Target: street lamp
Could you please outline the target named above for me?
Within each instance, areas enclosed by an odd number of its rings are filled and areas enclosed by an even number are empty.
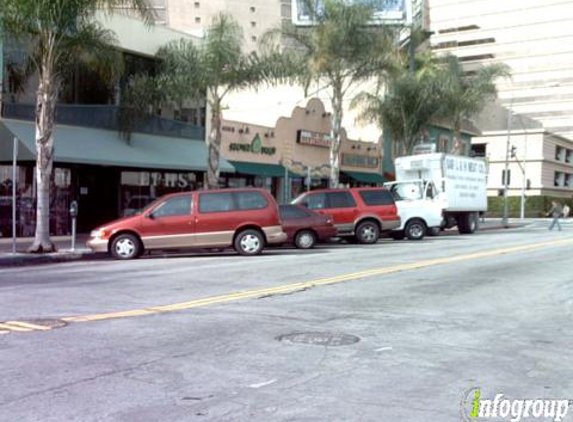
[[[504,205],[502,221],[502,225],[507,226],[508,224],[508,199],[509,177],[509,167],[510,147],[511,133],[512,111],[512,99],[509,106],[508,110],[507,127],[506,155],[505,156],[505,169],[503,174],[504,190]]]

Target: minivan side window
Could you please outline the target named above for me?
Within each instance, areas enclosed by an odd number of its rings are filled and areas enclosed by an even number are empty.
[[[383,189],[378,190],[372,190],[360,191],[359,193],[361,197],[365,204],[369,206],[390,205],[394,205],[395,203],[391,193]]]
[[[152,212],[153,218],[157,218],[173,216],[191,215],[191,204],[192,199],[190,195],[187,196],[181,196],[170,198],[164,201],[157,206]]]
[[[201,193],[199,196],[199,211],[202,213],[223,212],[232,211],[236,209],[232,192],[220,192],[218,193]]]
[[[328,201],[328,208],[345,208],[357,206],[352,196],[349,192],[343,191],[341,192],[331,192],[327,193]]]
[[[257,210],[264,209],[268,207],[268,202],[264,195],[259,192],[253,191],[246,191],[244,192],[236,192],[235,195],[237,201],[238,209],[241,210]]]

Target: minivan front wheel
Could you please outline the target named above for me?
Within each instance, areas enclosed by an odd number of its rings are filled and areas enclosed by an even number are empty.
[[[375,222],[370,221],[366,221],[361,223],[357,226],[356,233],[356,237],[361,244],[373,244],[377,242],[380,236],[380,230],[378,226]]]
[[[142,249],[141,244],[138,238],[131,234],[121,234],[113,239],[110,249],[112,256],[117,259],[126,260],[133,259],[139,256]]]
[[[264,247],[264,239],[261,233],[256,230],[249,229],[241,232],[237,235],[235,239],[234,246],[237,252],[242,255],[257,255],[261,253]]]

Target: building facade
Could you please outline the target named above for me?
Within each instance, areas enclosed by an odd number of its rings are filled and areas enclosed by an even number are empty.
[[[198,36],[202,36],[205,30],[209,25],[213,17],[222,12],[230,13],[242,27],[244,36],[244,51],[255,51],[263,34],[270,29],[278,27],[283,19],[291,19],[291,0],[159,0],[165,5],[165,22],[169,27]]]
[[[126,72],[121,80],[106,84],[89,70],[78,66],[70,79],[66,80],[57,105],[53,179],[51,185],[51,232],[56,235],[68,234],[70,230],[69,208],[73,200],[79,203],[78,230],[87,232],[102,223],[134,211],[158,196],[168,193],[199,188],[202,186],[207,164],[207,150],[204,140],[204,125],[191,125],[176,118],[175,110],[162,110],[161,115],[153,114],[132,128],[128,137],[120,124],[122,111],[120,99],[126,78],[141,71],[153,72],[155,63],[154,54],[162,44],[185,37],[198,41],[189,35],[161,26],[146,26],[140,21],[123,14],[97,17],[102,24],[116,33],[118,41],[117,48],[123,56]],[[35,222],[36,181],[33,173],[36,159],[35,138],[35,94],[37,79],[33,74],[18,87],[14,66],[26,54],[7,41],[2,47],[2,97],[0,123],[0,224],[4,236],[11,220],[10,199],[13,184],[16,183],[18,206],[18,236],[26,236],[34,234]],[[12,145],[15,137],[18,145],[18,177],[14,182],[11,175]],[[233,172],[234,168],[223,159],[221,166],[223,172]]]
[[[327,187],[330,173],[330,150],[331,142],[330,133],[331,125],[330,116],[320,99],[311,99],[304,107],[300,106],[294,108],[288,115],[278,118],[273,126],[268,126],[225,120],[223,124],[222,155],[236,168],[236,173],[224,176],[224,184],[230,187],[257,186],[269,189],[280,202],[288,202],[299,194],[306,190]],[[340,183],[347,186],[370,186],[382,184],[385,180],[382,176],[382,151],[378,144],[351,140],[343,133],[340,156]]]
[[[431,47],[435,53],[457,55],[469,73],[485,63],[504,63],[511,68],[512,77],[499,79],[497,83],[501,103],[514,112],[540,121],[548,132],[573,139],[573,24],[573,2],[560,0],[507,0],[501,2],[497,0],[430,0],[431,30]]]
[[[508,131],[491,131],[472,139],[472,148],[476,156],[482,156],[486,158],[489,165],[488,186],[488,195],[494,197],[503,195],[505,177],[508,178],[508,196],[520,196],[524,189],[528,197],[541,196],[568,198],[573,197],[573,141],[541,129],[523,129],[512,130],[509,137],[508,171],[506,176],[506,150],[508,142]]]

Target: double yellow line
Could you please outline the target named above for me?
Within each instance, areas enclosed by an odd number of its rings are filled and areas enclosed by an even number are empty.
[[[31,323],[22,321],[7,321],[0,323],[0,334],[7,334],[11,332],[21,332],[42,331],[46,331],[52,328],[45,326]]]
[[[179,303],[125,311],[65,317],[60,319],[66,322],[81,322],[96,321],[143,316],[178,311],[253,298],[257,298],[274,295],[288,294],[319,286],[330,285],[381,275],[396,273],[404,271],[434,266],[503,255],[540,249],[547,247],[573,244],[573,239],[565,239],[498,249],[468,254],[421,261],[393,266],[376,268],[307,282],[293,283],[269,288],[257,289],[235,292]]]
[[[145,316],[185,310],[218,304],[238,301],[253,298],[292,293],[319,286],[330,285],[382,275],[446,264],[472,260],[541,249],[547,247],[559,246],[573,244],[573,238],[565,239],[484,251],[468,254],[427,260],[387,267],[382,267],[306,282],[292,283],[274,287],[234,292],[175,304],[155,306],[133,310],[64,317],[59,320],[67,323],[76,322],[86,322]],[[24,321],[7,321],[0,323],[0,334],[6,334],[12,332],[23,332],[46,331],[52,328]]]

